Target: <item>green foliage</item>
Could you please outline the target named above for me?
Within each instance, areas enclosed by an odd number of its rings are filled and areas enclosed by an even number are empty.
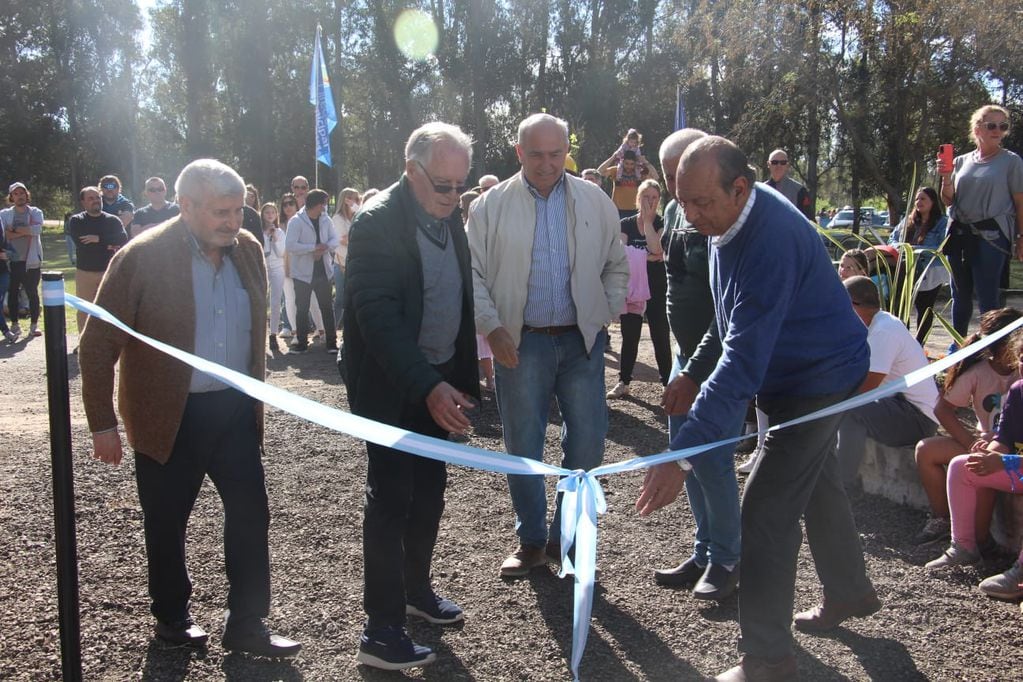
[[[141,200],[142,180],[153,174],[172,179],[186,161],[209,154],[233,164],[268,197],[277,198],[293,175],[318,176],[313,163],[313,112],[306,92],[315,25],[324,27],[324,48],[341,123],[332,135],[335,168],[318,168],[320,186],[382,187],[394,181],[403,166],[403,143],[412,129],[427,120],[442,119],[461,124],[476,139],[473,178],[490,171],[504,177],[518,169],[513,147],[517,124],[525,115],[544,109],[567,120],[577,141],[572,153],[580,167],[596,166],[612,152],[630,126],[644,133],[646,154],[655,162],[659,143],[672,130],[676,85],[684,89],[690,125],[734,138],[764,173],[769,152],[779,146],[789,151],[794,176],[808,186],[815,201],[832,206],[861,203],[859,197],[880,196],[899,220],[912,166],[928,178],[935,146],[946,141],[968,150],[966,123],[970,110],[989,99],[994,85],[1009,106],[1023,101],[1023,59],[1012,21],[996,19],[1019,13],[1023,0],[1009,0],[1004,12],[978,13],[962,0],[907,0],[897,3],[827,0],[692,0],[684,2],[657,0],[400,0],[159,0],[149,10],[145,47],[139,6],[130,0],[43,0],[10,4],[0,36],[5,98],[0,103],[0,159],[10,175],[37,188],[64,187],[71,193],[109,171],[120,175],[129,195]],[[395,46],[392,28],[399,12],[416,7],[434,18],[440,38],[436,53],[424,61],[407,60]]]

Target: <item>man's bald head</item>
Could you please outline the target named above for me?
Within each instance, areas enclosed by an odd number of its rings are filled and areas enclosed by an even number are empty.
[[[660,145],[659,157],[661,161],[662,172],[669,195],[675,198],[675,179],[678,163],[686,149],[694,142],[706,136],[706,133],[697,129],[686,128],[673,132]]]

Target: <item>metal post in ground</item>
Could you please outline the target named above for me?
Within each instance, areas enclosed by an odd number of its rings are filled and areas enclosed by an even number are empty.
[[[59,272],[44,272],[42,276],[46,362],[54,505],[58,600],[62,666],[62,679],[66,682],[80,682],[82,678],[78,572],[74,500],[73,469],[69,398],[69,376],[67,356],[65,309],[63,274]]]

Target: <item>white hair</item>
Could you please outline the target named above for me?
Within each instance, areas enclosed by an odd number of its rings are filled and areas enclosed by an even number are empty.
[[[175,193],[178,198],[187,197],[196,201],[202,200],[206,196],[221,197],[245,194],[245,184],[243,179],[235,170],[223,163],[214,159],[198,159],[188,164],[180,173],[175,182]]]
[[[499,178],[495,175],[491,174],[487,174],[479,178],[479,183],[481,186],[485,182],[492,182],[494,185],[500,182]]]
[[[566,121],[546,113],[539,113],[528,116],[520,123],[518,128],[517,139],[519,145],[523,144],[526,136],[532,128],[542,125],[548,125],[553,124],[560,128],[563,133],[566,145],[569,143],[569,127]]]
[[[446,142],[452,144],[463,151],[467,155],[471,166],[473,150],[472,148],[473,142],[472,138],[456,125],[440,122],[431,122],[421,126],[412,132],[405,146],[405,157],[407,161],[416,161],[425,166],[429,165],[435,145],[441,142]]]

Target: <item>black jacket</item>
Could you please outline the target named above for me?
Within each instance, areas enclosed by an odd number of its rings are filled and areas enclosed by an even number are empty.
[[[416,237],[417,224],[412,194],[406,177],[379,194],[356,217],[350,231],[346,272],[344,320],[344,354],[349,402],[354,414],[397,426],[407,405],[423,405],[427,395],[443,378],[417,348],[423,313],[423,283],[422,264]],[[468,242],[457,212],[445,222],[454,246],[462,278],[463,291],[460,329],[456,337],[452,386],[479,400],[479,380],[476,350],[472,283]]]

